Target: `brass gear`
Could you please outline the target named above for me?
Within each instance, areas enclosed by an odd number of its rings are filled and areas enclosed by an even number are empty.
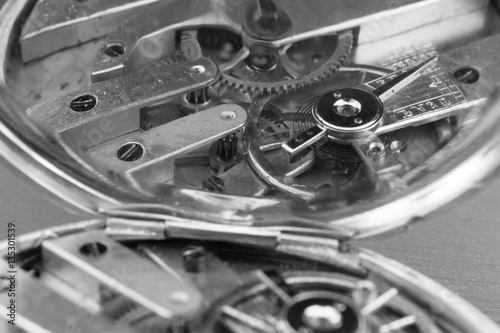
[[[306,74],[301,74],[296,72],[285,78],[281,78],[274,80],[266,75],[255,70],[250,69],[244,62],[240,62],[239,66],[227,71],[223,72],[221,76],[221,82],[229,88],[247,93],[255,94],[259,93],[268,94],[278,94],[291,92],[296,90],[324,80],[332,76],[340,67],[344,63],[352,48],[354,39],[353,31],[343,31],[337,35],[337,46],[331,56],[320,66],[311,72]],[[284,71],[290,73],[290,68],[284,69]],[[280,66],[287,67],[287,64],[280,64]],[[280,57],[282,61],[287,58]]]

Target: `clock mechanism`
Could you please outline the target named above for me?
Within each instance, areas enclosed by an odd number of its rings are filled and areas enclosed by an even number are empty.
[[[452,293],[411,269],[357,246],[354,242],[405,227],[468,191],[496,170],[500,162],[500,93],[496,87],[500,79],[500,22],[498,1],[479,0],[315,1],[255,0],[5,0],[0,12],[0,154],[8,163],[71,206],[95,215],[97,219],[27,234],[17,239],[15,264],[19,286],[18,325],[5,324],[9,332],[152,332],[367,333],[410,332],[435,333],[500,331],[490,320]],[[7,242],[1,248],[6,272],[13,260]],[[5,305],[9,298],[4,291],[0,298]]]

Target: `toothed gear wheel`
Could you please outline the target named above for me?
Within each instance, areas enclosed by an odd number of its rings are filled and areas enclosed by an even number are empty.
[[[305,49],[309,48],[311,44],[321,45],[325,41],[320,39],[301,42],[297,43],[280,52],[278,63],[272,70],[264,71],[259,71],[251,68],[247,63],[243,61],[230,70],[222,73],[222,83],[235,90],[255,94],[259,93],[268,94],[280,94],[294,91],[329,78],[343,65],[352,48],[354,37],[352,31],[344,31],[335,36],[336,46],[333,52],[325,61],[320,58],[325,55],[320,52],[305,55],[300,53],[301,43],[308,46]],[[299,63],[309,62],[316,63],[320,63],[320,65],[312,65],[314,69],[307,73],[302,69],[296,66],[295,59]],[[333,36],[326,36],[323,38],[330,38]],[[290,59],[290,51],[292,54]]]
[[[279,110],[275,109],[270,109],[262,113],[259,118],[258,121],[260,128],[260,132],[262,143],[269,143],[266,141],[272,140],[290,138],[292,134],[291,128],[285,123],[283,115]]]

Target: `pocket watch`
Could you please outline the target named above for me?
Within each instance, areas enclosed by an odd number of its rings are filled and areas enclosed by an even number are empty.
[[[67,204],[95,215],[95,219],[33,232],[2,243],[2,271],[7,273],[0,303],[10,306],[10,279],[17,281],[15,319],[7,317],[6,332],[258,332],[271,333],[500,332],[493,322],[452,292],[405,266],[356,245],[355,241],[402,229],[468,191],[495,171],[500,163],[500,92],[496,86],[500,79],[500,16],[498,1],[478,0],[312,0],[5,0],[0,12],[0,153],[4,160]]]

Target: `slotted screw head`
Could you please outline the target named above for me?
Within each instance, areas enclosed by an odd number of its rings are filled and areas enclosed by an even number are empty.
[[[207,252],[203,247],[199,246],[192,246],[187,248],[183,252],[183,266],[186,272],[191,273],[198,273],[202,271],[207,264],[207,257],[206,259]]]
[[[117,155],[120,160],[127,162],[132,162],[137,160],[141,158],[144,154],[144,148],[141,144],[133,142],[132,142],[125,144],[120,147],[117,152]]]
[[[203,190],[219,193],[223,192],[225,188],[225,185],[224,180],[218,177],[210,177],[210,178],[204,181],[203,182]]]
[[[104,50],[105,54],[111,57],[119,57],[124,55],[125,53],[125,46],[122,44],[124,43],[111,43],[106,45]]]
[[[233,111],[223,111],[220,115],[220,117],[224,120],[231,120],[235,118],[236,118],[236,113]]]
[[[479,81],[480,75],[479,71],[477,69],[470,67],[465,67],[458,69],[454,74],[455,79],[459,82],[462,83],[469,84],[473,84]]]
[[[97,99],[95,96],[88,94],[84,95],[81,95],[75,98],[71,101],[70,108],[75,111],[78,112],[84,112],[89,111],[94,108],[97,104]]]
[[[104,255],[107,251],[108,247],[104,244],[100,242],[90,242],[85,244],[80,247],[80,253],[88,257],[92,257],[96,258]]]
[[[207,69],[203,66],[201,65],[194,65],[196,66],[192,66],[191,69],[194,73],[199,74],[203,74],[206,70]]]

